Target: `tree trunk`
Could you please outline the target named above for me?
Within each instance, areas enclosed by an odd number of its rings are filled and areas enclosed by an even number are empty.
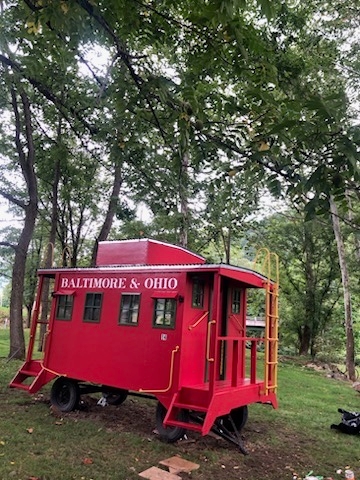
[[[305,285],[306,296],[305,299],[305,313],[303,333],[303,340],[300,345],[300,355],[308,355],[310,347],[314,344],[317,327],[316,326],[318,318],[317,317],[316,306],[317,302],[315,297],[316,287],[314,268],[314,245],[312,236],[311,225],[306,223],[304,225],[304,249]]]
[[[230,258],[231,252],[231,226],[227,227],[223,227],[220,231],[221,239],[222,237],[223,246],[225,253],[225,262],[226,264],[230,264],[231,256]]]
[[[189,160],[189,156],[187,150],[182,154],[180,172],[179,186],[180,208],[180,213],[181,217],[180,221],[179,238],[179,244],[183,247],[187,247],[188,243],[189,210],[188,205],[188,200],[187,196],[188,192],[187,188]]]
[[[27,188],[28,202],[26,205],[22,205],[25,211],[25,219],[23,228],[17,245],[15,248],[15,256],[12,274],[12,284],[10,300],[10,347],[9,358],[23,359],[25,355],[25,345],[23,323],[23,304],[24,284],[26,261],[28,249],[34,230],[37,213],[38,194],[37,191],[37,181],[34,169],[35,150],[34,149],[30,107],[29,101],[24,91],[20,94],[23,113],[23,121],[20,117],[19,106],[16,90],[12,87],[11,91],[12,105],[15,117],[15,124],[16,128],[15,137],[15,142],[21,168]],[[26,140],[27,153],[24,152],[22,141],[23,136]]]
[[[303,325],[305,326],[302,326],[298,333],[300,346],[299,344],[299,355],[307,355],[309,351],[311,344],[311,330],[309,326],[307,325]]]
[[[70,258],[70,267],[76,267],[77,265],[78,254],[80,249],[81,243],[81,231],[83,226],[85,222],[85,205],[80,206],[78,213],[79,213],[78,221],[74,223],[73,213],[73,209],[71,205],[70,199],[69,198],[68,203],[69,216],[70,224],[69,223],[70,228],[72,241],[72,250],[68,251]],[[68,249],[66,246],[64,252],[65,256]]]
[[[346,367],[349,379],[353,381],[356,381],[355,364],[354,339],[353,326],[352,309],[349,277],[345,253],[345,249],[340,227],[338,212],[333,196],[329,196],[331,219],[332,217],[333,228],[337,246],[339,262],[341,272],[344,298],[345,329],[346,335]]]
[[[358,263],[360,264],[360,239],[359,232],[355,227],[353,235],[354,237],[355,257]],[[354,225],[354,217],[353,213],[351,195],[349,191],[346,191],[346,197],[348,205],[347,216],[347,217],[349,221],[352,226]]]
[[[54,170],[54,175],[52,189],[52,198],[51,223],[50,230],[46,252],[45,260],[43,268],[52,268],[54,250],[56,239],[56,235],[58,219],[58,193],[60,177],[60,159],[57,157],[55,161]],[[42,290],[41,305],[42,306],[40,319],[42,323],[40,325],[40,331],[38,347],[38,351],[43,351],[44,342],[44,338],[47,328],[47,322],[49,310],[49,301],[50,279],[45,277]],[[57,134],[57,139],[59,143],[61,140],[61,118],[58,123]]]
[[[95,266],[98,247],[98,243],[107,239],[111,229],[117,206],[122,182],[122,178],[121,174],[122,168],[122,162],[116,162],[115,164],[114,179],[113,186],[107,212],[101,229],[99,234],[95,242],[92,255],[91,266]]]
[[[32,308],[32,304],[27,304],[25,305],[26,311],[25,328],[30,328],[31,324],[31,318]]]

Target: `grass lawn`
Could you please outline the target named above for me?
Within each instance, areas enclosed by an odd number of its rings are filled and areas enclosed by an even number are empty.
[[[336,411],[339,407],[350,410],[360,410],[360,394],[354,391],[348,382],[327,378],[323,372],[317,372],[287,360],[279,365],[279,410],[274,410],[268,405],[250,405],[249,410],[249,419],[243,431],[243,438],[250,455],[244,456],[232,445],[212,436],[201,437],[196,433],[189,433],[187,440],[172,444],[163,444],[153,432],[155,421],[155,405],[153,401],[130,396],[123,405],[116,407],[110,406],[103,408],[96,405],[96,398],[86,396],[81,410],[60,415],[50,407],[48,386],[39,394],[31,396],[25,392],[9,389],[7,385],[21,364],[17,361],[7,361],[8,347],[8,330],[0,329],[0,338],[0,479],[31,480],[78,480],[139,479],[138,473],[173,455],[180,455],[186,459],[200,464],[200,468],[190,474],[179,474],[183,479],[208,480],[232,479],[259,480],[292,480],[295,472],[300,479],[312,470],[314,475],[319,475],[336,480],[344,480],[344,473],[337,475],[336,470],[351,466],[360,478],[360,437],[341,434],[329,428],[331,423],[340,423],[340,414]]]

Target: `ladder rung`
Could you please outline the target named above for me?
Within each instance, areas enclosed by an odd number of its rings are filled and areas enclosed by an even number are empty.
[[[195,405],[188,404],[184,403],[176,402],[173,406],[177,408],[185,409],[193,411],[206,412],[208,411],[208,408],[206,407]]]
[[[192,423],[184,422],[173,420],[168,420],[167,423],[167,425],[172,426],[176,426],[191,430],[201,432],[202,430],[202,425]]]
[[[30,385],[23,384],[18,382],[11,382],[10,385],[11,388],[16,388],[28,391],[30,386]]]
[[[20,369],[19,373],[20,373],[27,376],[28,377],[32,377],[37,376],[39,372],[37,371],[30,370]]]

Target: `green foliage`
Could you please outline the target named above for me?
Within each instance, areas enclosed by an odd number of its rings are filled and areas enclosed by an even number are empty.
[[[20,44],[15,57],[8,58],[12,69],[33,92],[33,100],[43,121],[47,121],[47,132],[38,130],[39,145],[45,146],[38,158],[39,174],[43,181],[43,196],[52,182],[50,164],[61,156],[62,187],[60,196],[65,203],[61,212],[62,243],[73,243],[80,233],[74,230],[74,221],[84,227],[83,216],[92,223],[102,216],[99,206],[109,193],[109,177],[112,163],[121,155],[124,166],[124,193],[147,203],[155,215],[171,212],[175,220],[174,229],[179,230],[184,221],[188,229],[197,215],[192,207],[187,219],[180,208],[181,202],[196,197],[199,190],[210,196],[212,186],[227,170],[226,163],[241,170],[233,190],[243,201],[234,208],[227,201],[226,186],[217,186],[216,202],[208,204],[209,238],[223,226],[213,224],[225,202],[228,218],[222,221],[228,227],[232,219],[245,218],[250,208],[256,208],[259,185],[265,182],[272,193],[278,197],[284,190],[293,195],[300,195],[304,189],[321,192],[333,189],[330,181],[342,165],[341,178],[348,172],[355,174],[357,153],[351,147],[351,138],[357,135],[342,128],[346,114],[345,82],[332,66],[339,56],[339,49],[327,34],[328,25],[325,15],[314,25],[315,8],[294,3],[221,1],[200,4],[183,0],[174,4],[164,0],[155,5],[127,2],[54,2],[46,0],[39,2],[21,2],[19,8],[7,4],[2,21],[7,43]],[[315,162],[313,152],[323,152],[326,147],[327,167],[321,169],[320,155]],[[309,218],[321,208],[317,195],[309,207]],[[180,166],[185,152],[190,155],[185,176]],[[96,51],[104,57],[102,66],[97,66],[94,57]],[[202,185],[204,176],[210,179],[210,192]],[[60,124],[62,129],[61,141],[54,131]],[[87,188],[96,177],[96,188]],[[256,189],[250,176],[259,182]],[[4,52],[9,55],[4,37]],[[63,231],[71,231],[70,240]],[[8,65],[4,59],[4,72]]]
[[[340,349],[344,339],[341,329],[341,316],[339,302],[341,295],[338,263],[333,260],[337,258],[336,247],[330,223],[325,218],[308,221],[294,211],[288,210],[281,214],[275,215],[263,221],[258,234],[260,245],[266,246],[279,254],[281,295],[280,310],[280,336],[284,347],[296,345],[299,352],[305,354],[310,353],[314,356],[320,352],[324,352],[330,345],[333,350]]]
[[[10,299],[11,287],[11,283],[9,280],[8,283],[4,284],[2,284],[2,291],[1,289],[2,295],[2,305],[7,308],[10,306]]]

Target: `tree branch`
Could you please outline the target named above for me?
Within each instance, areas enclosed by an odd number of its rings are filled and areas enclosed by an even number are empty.
[[[114,42],[118,54],[128,70],[132,79],[140,92],[144,97],[150,109],[156,125],[165,143],[166,143],[166,139],[165,132],[161,125],[149,96],[144,92],[143,88],[144,80],[136,72],[130,60],[131,56],[128,51],[124,43],[120,40],[115,32],[101,14],[96,11],[94,6],[87,0],[76,0],[77,3],[101,26]]]
[[[17,246],[16,245],[6,241],[0,241],[0,246],[3,246],[11,248],[15,251],[17,250]]]
[[[15,205],[16,205],[24,209],[26,208],[26,203],[18,199],[9,193],[4,191],[5,190],[0,189],[0,196],[8,200]]]
[[[47,86],[41,83],[36,79],[26,74],[19,64],[13,60],[0,54],[0,62],[16,71],[25,79],[36,89],[41,93],[52,103],[53,103],[58,110],[69,123],[71,123],[65,111],[69,111],[92,135],[97,133],[98,129],[87,122],[79,113],[74,107],[66,105],[63,101],[52,92],[51,92]]]

